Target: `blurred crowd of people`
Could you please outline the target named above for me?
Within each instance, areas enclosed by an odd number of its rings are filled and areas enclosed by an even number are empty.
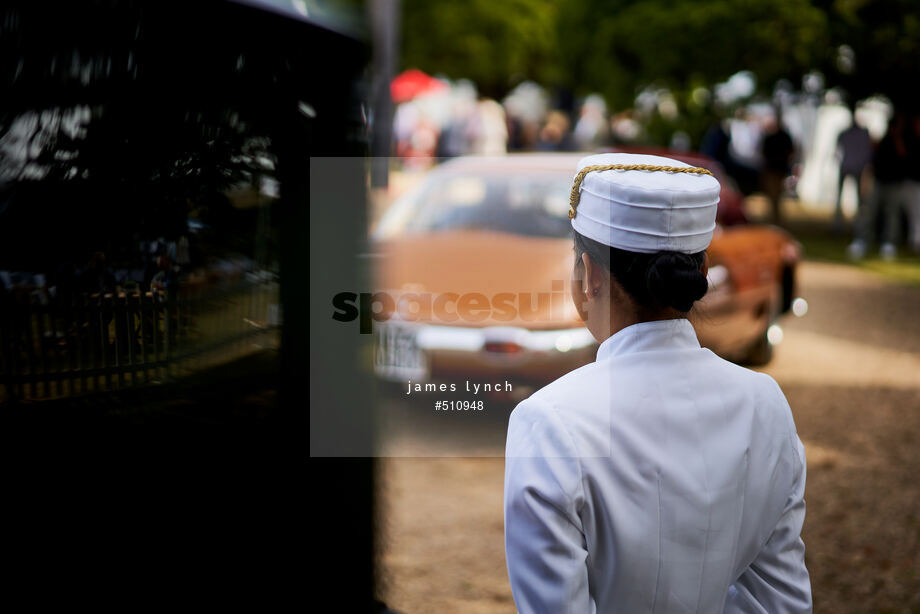
[[[752,110],[741,108],[729,119],[713,121],[705,134],[700,145],[701,152],[718,161],[738,184],[740,190],[746,195],[760,190],[769,200],[771,221],[776,224],[783,224],[781,200],[794,190],[796,165],[800,160],[800,137],[796,140],[784,124],[782,109],[778,106]]]
[[[394,120],[395,155],[407,169],[423,169],[443,159],[465,155],[497,155],[517,151],[587,151],[639,145],[648,141],[647,124],[653,115],[678,115],[673,96],[665,90],[644,92],[637,96],[635,108],[611,113],[602,95],[592,94],[574,104],[560,104],[540,85],[525,80],[500,101],[479,97],[475,84],[467,80],[452,82],[430,79],[436,86],[397,104]],[[840,167],[831,225],[834,231],[841,234],[846,227],[842,197],[847,179],[856,180],[858,196],[853,226],[854,239],[847,252],[853,258],[862,258],[876,241],[882,258],[895,258],[899,245],[907,240],[914,251],[920,252],[920,180],[917,161],[920,138],[920,116],[893,111],[884,136],[876,140],[860,119],[856,104],[849,104],[850,121],[837,140],[835,162]],[[841,106],[841,99],[815,97],[802,103],[786,92],[770,101],[735,105],[724,118],[712,113],[709,127],[696,144],[684,130],[674,130],[665,148],[676,152],[696,149],[717,161],[734,180],[742,194],[762,193],[768,200],[770,222],[783,225],[783,199],[795,197],[806,156],[815,146],[818,108],[822,105]]]
[[[500,102],[492,99],[479,97],[475,85],[462,79],[449,87],[441,88],[397,105],[394,120],[395,153],[407,166],[425,166],[434,161],[462,155],[500,155],[510,151],[556,151],[589,150],[612,143],[617,131],[610,129],[623,118],[608,118],[606,104],[600,95],[592,95],[583,100],[573,126],[569,113],[552,107],[550,98],[543,88],[532,82],[523,82]]]
[[[546,90],[534,82],[525,81],[517,86],[501,101],[478,97],[475,85],[464,79],[431,90],[397,104],[394,119],[395,154],[405,166],[424,168],[440,160],[463,155],[496,155],[517,151],[595,151],[600,149],[639,145],[649,140],[645,125],[654,113],[677,115],[676,103],[669,92],[642,93],[637,99],[636,108],[611,113],[602,95],[592,93],[579,101],[553,101]],[[786,129],[778,106],[742,107],[728,119],[716,118],[698,146],[699,150],[717,160],[736,181],[744,194],[763,189],[777,201],[780,190],[786,188],[795,164],[804,126],[792,134]],[[676,151],[689,151],[695,146],[689,134],[679,129],[672,132],[665,148]]]

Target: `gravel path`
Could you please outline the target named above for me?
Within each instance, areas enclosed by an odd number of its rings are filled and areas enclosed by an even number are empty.
[[[804,318],[783,320],[784,340],[766,371],[778,380],[791,404],[808,459],[807,514],[804,536],[817,613],[920,613],[920,310],[920,287],[897,285],[871,274],[843,265],[804,263],[800,276],[800,292],[810,307]],[[490,415],[453,423],[447,428],[429,425],[389,441],[386,449],[392,457],[380,462],[381,512],[381,594],[390,606],[406,614],[430,612],[501,613],[514,612],[503,556],[502,485],[504,462],[500,455],[508,409],[499,407]],[[407,458],[437,450],[478,458]]]

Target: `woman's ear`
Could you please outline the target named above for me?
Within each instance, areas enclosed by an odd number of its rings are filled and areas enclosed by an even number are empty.
[[[601,269],[597,264],[593,262],[587,253],[583,253],[581,259],[585,271],[583,285],[586,295],[593,296],[598,296],[603,288],[603,277]]]

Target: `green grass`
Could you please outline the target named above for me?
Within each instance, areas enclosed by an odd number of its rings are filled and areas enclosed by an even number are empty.
[[[864,259],[859,261],[852,261],[847,258],[846,249],[851,240],[849,231],[839,235],[832,234],[827,222],[805,221],[792,222],[789,229],[794,236],[803,246],[803,258],[807,260],[829,262],[844,264],[879,274],[893,281],[915,285],[920,285],[920,255],[914,253],[905,245],[899,246],[898,257],[892,261],[885,261],[878,257],[878,245],[870,246]]]

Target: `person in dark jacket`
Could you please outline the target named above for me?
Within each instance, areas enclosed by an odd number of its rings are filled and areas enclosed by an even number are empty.
[[[889,122],[888,129],[873,156],[874,184],[873,192],[858,214],[854,229],[854,241],[847,247],[847,254],[852,259],[860,259],[864,257],[868,246],[874,241],[878,215],[882,215],[882,233],[879,254],[885,260],[895,259],[901,230],[900,225],[902,209],[907,208],[905,202],[909,162],[906,140],[907,121],[901,112],[896,112]]]
[[[791,174],[794,146],[791,136],[783,127],[779,110],[774,118],[770,119],[761,144],[761,151],[763,159],[763,168],[761,172],[761,188],[768,198],[771,208],[771,221],[779,226],[782,222],[781,203],[785,180]]]
[[[843,227],[842,198],[843,188],[846,178],[851,177],[856,181],[857,191],[857,212],[860,208],[862,201],[862,178],[865,169],[872,160],[873,152],[873,144],[868,130],[857,122],[855,112],[855,107],[850,107],[853,114],[850,126],[840,133],[837,140],[837,153],[840,164],[838,190],[833,225],[834,230],[839,232]]]

